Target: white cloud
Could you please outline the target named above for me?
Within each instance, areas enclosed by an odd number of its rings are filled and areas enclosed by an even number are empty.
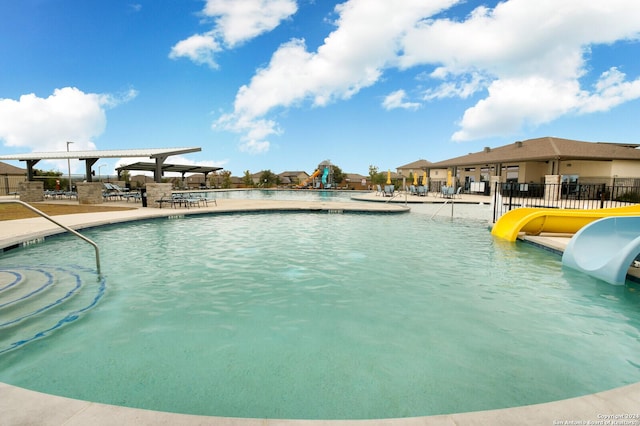
[[[204,15],[214,18],[215,26],[215,33],[231,48],[272,30],[276,28],[282,20],[286,19],[296,13],[298,4],[293,0],[208,0],[203,11]]]
[[[481,74],[474,72],[467,75],[459,77],[453,81],[447,81],[439,85],[435,88],[430,88],[425,91],[423,96],[424,100],[431,100],[457,97],[459,98],[466,99],[487,86],[484,78]],[[438,76],[441,70],[440,68],[432,73],[432,76]],[[443,78],[446,78],[446,74]]]
[[[598,81],[595,85],[595,89],[592,94],[584,98],[579,107],[579,113],[588,113],[602,111],[606,111],[616,106],[628,101],[640,98],[640,78],[632,81],[626,81],[626,75],[614,67],[603,73]]]
[[[220,118],[213,127],[244,133],[243,148],[260,146],[260,150],[268,149],[266,137],[281,132],[272,116],[282,109],[307,103],[317,107],[350,98],[363,89],[378,84],[386,70],[397,68],[404,71],[415,70],[417,75],[430,77],[418,81],[425,101],[449,98],[476,99],[459,120],[460,129],[452,135],[452,140],[461,141],[515,133],[524,126],[533,127],[550,122],[564,115],[606,110],[627,101],[640,97],[638,80],[627,81],[626,76],[615,69],[608,70],[594,87],[581,87],[589,73],[588,56],[591,46],[640,39],[640,2],[633,0],[538,0],[509,0],[498,3],[494,8],[479,6],[466,17],[455,20],[433,17],[464,0],[406,0],[399,2],[384,0],[350,0],[336,6],[335,28],[316,51],[309,51],[304,40],[294,39],[282,44],[273,54],[268,64],[257,71],[250,81],[237,91],[233,111]],[[402,89],[385,98],[384,108],[415,108],[414,103],[405,102],[406,92]],[[262,133],[264,137],[250,137],[249,132]]]
[[[276,28],[281,22],[296,13],[297,7],[295,0],[207,0],[202,13],[205,17],[213,19],[214,25],[213,29],[203,34],[195,34],[179,42],[172,47],[169,57],[173,60],[184,56],[197,64],[205,64],[214,69],[219,67],[214,56],[226,48],[231,49]]]
[[[214,54],[221,51],[222,49],[211,34],[205,34],[203,35],[197,34],[179,42],[172,47],[169,57],[172,59],[176,59],[182,57],[187,57],[197,64],[205,64],[214,69],[219,67],[218,66],[214,58]]]
[[[250,139],[243,142],[240,146],[240,151],[245,152],[252,154],[259,154],[264,153],[268,151],[270,147],[270,143],[268,141],[252,139]]]
[[[559,81],[536,76],[495,80],[488,88],[488,96],[476,103],[476,105],[466,110],[460,123],[461,129],[452,136],[452,140],[459,141],[496,136],[505,136],[517,132],[522,126],[536,126],[550,121],[557,117],[573,110],[579,104],[579,97],[575,94],[580,92],[577,82],[573,81]]]
[[[397,109],[399,108],[406,109],[410,109],[414,110],[420,107],[420,103],[410,102],[406,102],[405,100],[407,96],[406,92],[403,90],[397,90],[387,95],[383,101],[382,106],[387,110]]]
[[[423,16],[427,16],[453,4],[456,0],[443,0],[428,2],[420,0],[406,0],[399,3],[386,0],[351,0],[335,7],[339,16],[336,22],[336,30],[330,34],[316,52],[308,52],[304,40],[292,40],[280,46],[266,67],[257,71],[249,84],[241,87],[236,96],[233,113],[222,116],[213,127],[242,131],[243,127],[251,129],[253,122],[264,122],[263,117],[276,109],[290,107],[308,100],[315,106],[324,106],[334,101],[348,99],[361,90],[378,82],[384,69],[395,62],[401,36]],[[267,119],[272,134],[276,133],[277,123]],[[262,139],[244,138],[253,141],[251,146],[266,147],[257,143]]]
[[[23,95],[17,100],[0,98],[0,138],[7,147],[17,147],[36,152],[63,151],[67,149],[66,141],[73,141],[72,150],[89,150],[97,148],[91,140],[103,133],[106,127],[106,110],[133,99],[138,93],[132,89],[122,95],[86,93],[72,86],[54,90],[53,94],[46,98],[41,98],[32,93]],[[57,166],[66,168],[66,162]]]
[[[498,4],[494,9],[479,7],[464,21],[436,20],[423,22],[408,32],[403,44],[404,52],[400,59],[401,67],[406,69],[427,64],[439,65],[430,77],[443,82],[438,87],[427,89],[424,99],[438,99],[446,97],[466,97],[486,88],[488,95],[466,111],[460,123],[461,129],[452,136],[454,140],[462,141],[512,133],[527,125],[532,126],[552,121],[566,114],[605,110],[626,101],[638,98],[637,83],[623,81],[624,77],[614,73],[603,78],[602,83],[606,88],[596,86],[591,94],[581,87],[578,81],[587,74],[586,55],[592,45],[613,43],[618,40],[638,40],[640,33],[640,3],[632,0],[563,1],[545,0],[533,2],[525,0],[512,0]]]

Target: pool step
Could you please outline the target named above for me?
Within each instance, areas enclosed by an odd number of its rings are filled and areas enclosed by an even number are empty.
[[[0,267],[0,354],[22,346],[37,339],[45,337],[57,329],[76,320],[84,313],[96,305],[104,293],[105,285],[104,278],[96,275],[94,271],[78,266],[65,267],[55,266],[23,266],[19,267]]]

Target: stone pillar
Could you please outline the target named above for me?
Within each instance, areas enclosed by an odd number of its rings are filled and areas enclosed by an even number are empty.
[[[141,192],[146,192],[147,202],[147,207],[161,207],[156,201],[164,197],[171,197],[172,193],[172,183],[147,183],[145,188]]]
[[[41,181],[24,181],[19,183],[18,187],[20,197],[20,201],[27,202],[27,203],[34,202],[40,202],[44,201],[44,183]]]
[[[80,182],[76,184],[79,204],[103,204],[103,184],[99,182]]]
[[[544,198],[549,201],[556,201],[560,200],[561,192],[561,175],[545,175],[545,193]]]

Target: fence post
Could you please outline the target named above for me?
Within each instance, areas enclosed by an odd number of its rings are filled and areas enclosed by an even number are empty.
[[[513,192],[514,185],[513,182],[508,182],[510,183],[507,183],[509,190],[509,212],[512,208]]]
[[[500,182],[496,181],[492,183],[494,183],[493,194],[493,223],[497,222],[498,217],[502,215],[502,210],[498,214],[499,209],[501,210],[501,206],[498,204],[502,204],[498,201],[501,199],[501,195],[499,193],[499,183]]]

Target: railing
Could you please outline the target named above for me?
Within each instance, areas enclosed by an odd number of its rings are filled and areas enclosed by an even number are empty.
[[[74,230],[58,222],[48,215],[36,208],[22,201],[18,200],[0,200],[0,204],[8,204],[12,203],[21,205],[53,223],[93,246],[95,250],[96,262],[96,268],[99,275],[101,275],[100,264],[99,249],[96,243],[93,241]]]
[[[496,183],[494,188],[493,203],[494,207],[493,216],[493,223],[506,212],[519,207],[536,207],[570,209],[595,209],[617,207],[640,203],[640,186],[624,186],[618,185],[565,183],[559,184],[533,184],[511,183]]]

